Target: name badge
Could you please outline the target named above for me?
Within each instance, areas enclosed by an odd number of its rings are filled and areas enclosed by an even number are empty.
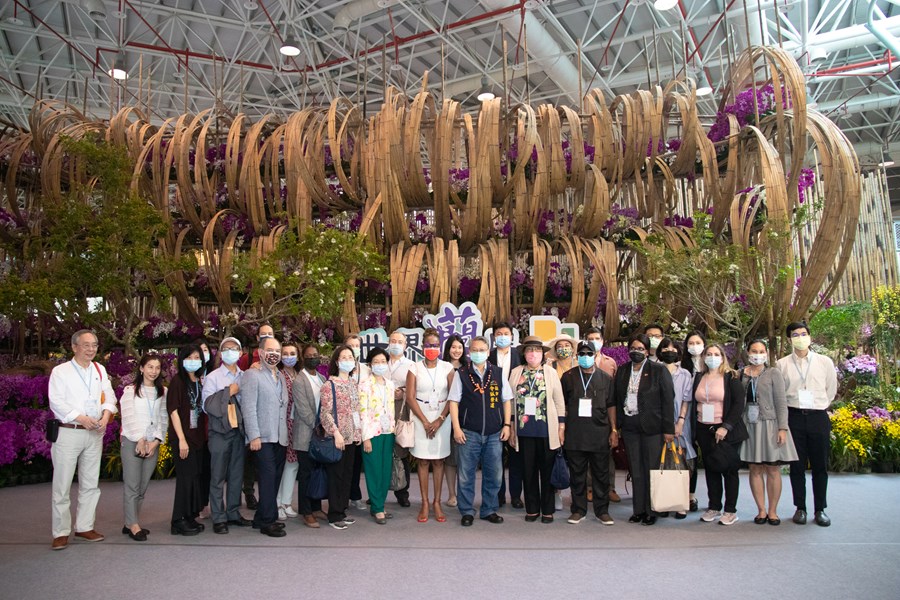
[[[748,423],[753,424],[757,424],[759,417],[759,408],[758,404],[754,403],[747,404],[747,417]]]
[[[592,398],[580,398],[578,408],[578,417],[592,417]]]
[[[352,415],[354,427],[354,429],[360,429],[361,427],[361,421],[359,413],[353,411]]]
[[[632,416],[637,413],[638,409],[638,404],[637,393],[636,392],[632,393],[628,393],[626,398],[625,409],[626,413]]]
[[[799,390],[798,393],[799,409],[814,409],[814,404],[812,391],[808,390]]]
[[[196,429],[198,426],[199,416],[197,410],[189,410],[189,425],[190,429]]]
[[[525,415],[532,416],[536,415],[537,405],[537,398],[533,397],[525,397],[524,408]]]
[[[714,423],[715,415],[715,410],[713,404],[701,404],[701,421],[704,423]]]
[[[382,431],[382,433],[391,433],[391,418],[387,415],[382,415],[380,419],[380,423]]]

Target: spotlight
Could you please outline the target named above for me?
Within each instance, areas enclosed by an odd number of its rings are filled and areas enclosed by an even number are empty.
[[[481,79],[480,93],[477,96],[477,100],[483,102],[487,101],[492,100],[496,97],[490,88],[489,81],[487,75],[483,75]]]
[[[704,86],[697,88],[696,93],[697,97],[712,95],[713,91],[712,87],[707,86]]]
[[[117,56],[113,66],[107,73],[116,80],[125,80],[128,76],[125,66],[124,55],[121,51]]]
[[[674,8],[678,5],[678,0],[654,0],[654,6],[657,10],[662,11],[670,10]]]
[[[285,56],[292,57],[298,56],[301,52],[299,45],[297,41],[293,36],[289,36],[282,44],[279,50],[281,54]]]

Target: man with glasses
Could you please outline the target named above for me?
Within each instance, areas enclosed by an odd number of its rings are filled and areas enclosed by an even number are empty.
[[[648,337],[650,342],[648,358],[652,361],[657,362],[656,350],[664,337],[664,333],[662,327],[656,323],[645,326],[644,333]]]
[[[98,339],[94,332],[84,329],[72,335],[71,345],[74,355],[71,361],[56,366],[51,373],[48,392],[49,404],[55,418],[60,421],[58,436],[51,449],[53,468],[52,493],[52,550],[61,550],[67,547],[72,527],[70,507],[70,489],[77,468],[79,490],[74,537],[89,542],[98,542],[105,539],[94,527],[96,508],[100,497],[99,476],[103,447],[103,440],[109,420],[116,411],[116,397],[105,368],[93,361],[98,351]]]
[[[815,523],[825,528],[831,524],[831,520],[825,512],[828,476],[827,467],[830,445],[831,424],[827,411],[837,392],[837,379],[835,367],[831,359],[809,349],[811,341],[808,325],[804,322],[795,322],[787,325],[786,332],[793,350],[791,354],[778,360],[777,365],[785,380],[788,411],[788,422],[799,460],[790,464],[790,479],[796,511],[792,519],[797,524],[805,524],[807,520],[806,489],[806,466],[810,465],[812,472]]]

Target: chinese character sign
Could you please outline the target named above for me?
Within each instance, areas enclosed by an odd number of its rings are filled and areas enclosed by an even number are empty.
[[[428,314],[423,319],[423,323],[426,328],[433,328],[437,330],[440,336],[441,349],[449,335],[456,334],[460,336],[467,347],[473,338],[482,335],[483,327],[483,322],[481,313],[475,304],[471,302],[465,302],[458,307],[449,302],[442,304],[437,314]]]
[[[365,361],[367,359],[369,351],[377,347],[386,349],[389,342],[389,334],[382,328],[375,328],[362,331],[359,334],[361,341],[361,355]],[[399,328],[398,331],[406,337],[407,347],[405,354],[408,359],[415,361],[423,360],[423,346],[422,335],[425,329],[419,328]]]

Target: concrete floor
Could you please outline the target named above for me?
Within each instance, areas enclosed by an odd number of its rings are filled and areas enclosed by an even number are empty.
[[[739,510],[740,522],[732,527],[701,523],[694,512],[687,520],[661,519],[654,528],[628,524],[630,498],[610,508],[616,526],[604,527],[591,517],[576,527],[565,522],[569,510],[562,510],[553,524],[525,523],[522,510],[501,509],[506,522],[497,526],[477,520],[472,528],[460,528],[457,509],[446,508],[447,523],[416,523],[418,484],[413,479],[413,508],[401,509],[390,496],[387,509],[396,515],[385,527],[373,523],[364,511],[350,511],[359,521],[346,531],[307,529],[291,518],[285,538],[271,539],[253,530],[237,530],[224,537],[207,531],[193,538],[171,536],[168,532],[174,481],[152,481],[144,506],[142,525],[151,531],[149,542],[137,543],[122,535],[122,483],[103,483],[96,528],[108,537],[103,543],[72,542],[63,552],[50,552],[50,484],[0,489],[0,599],[143,598],[269,598],[561,598],[578,593],[583,598],[644,598],[657,595],[670,599],[737,598],[900,598],[900,526],[895,511],[900,500],[900,475],[832,475],[829,485],[831,528],[790,523],[793,510],[787,476],[780,511],[782,526],[754,525],[755,508],[743,473]],[[702,473],[699,495],[703,507],[705,496]],[[623,473],[619,473],[618,490],[624,492]]]

